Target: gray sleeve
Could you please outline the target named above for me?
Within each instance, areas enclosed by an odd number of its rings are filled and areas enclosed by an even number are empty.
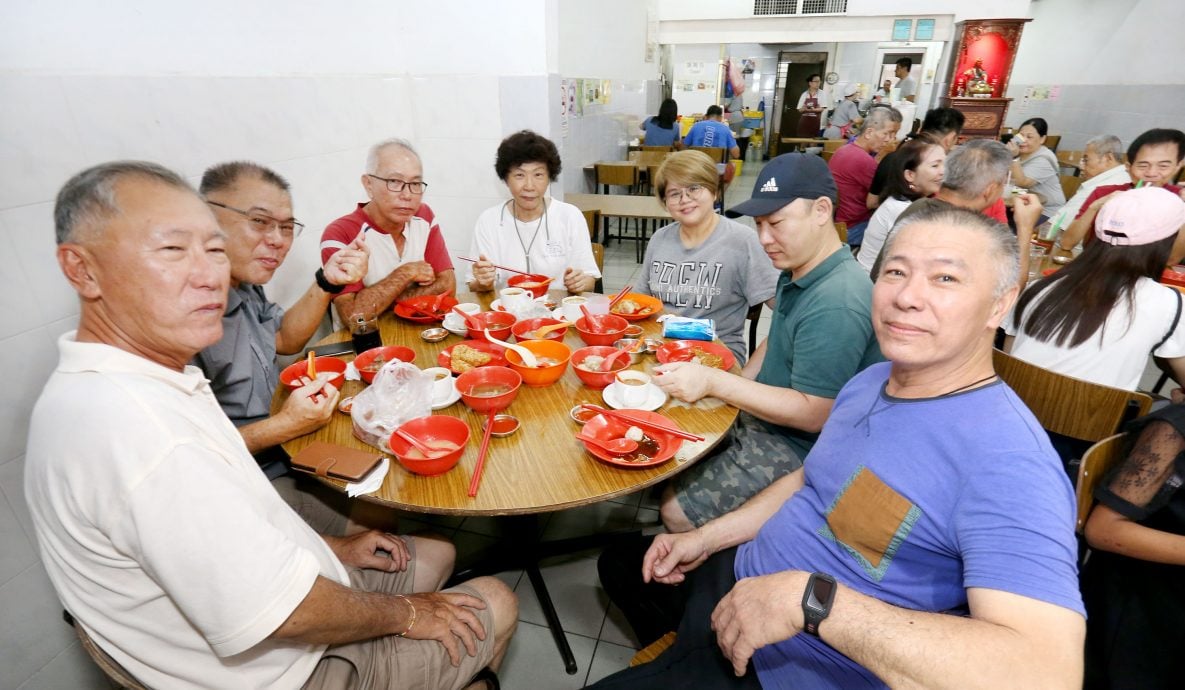
[[[749,277],[745,280],[744,293],[749,307],[766,301],[775,295],[778,280],[781,272],[772,264],[755,234],[751,234],[746,239],[745,246],[747,257],[747,269],[744,273]]]

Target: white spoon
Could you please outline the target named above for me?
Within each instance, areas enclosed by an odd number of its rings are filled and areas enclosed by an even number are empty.
[[[509,343],[498,340],[491,335],[490,331],[487,327],[484,332],[485,336],[490,342],[501,345],[516,352],[522,359],[525,366],[529,368],[537,368],[539,364],[535,354],[523,346]]]

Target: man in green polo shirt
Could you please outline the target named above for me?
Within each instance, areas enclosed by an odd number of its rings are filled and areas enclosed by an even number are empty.
[[[871,282],[837,234],[832,218],[837,198],[836,186],[827,166],[820,157],[792,152],[771,160],[760,172],[751,198],[727,212],[727,216],[754,216],[761,243],[774,266],[781,270],[769,336],[755,352],[739,376],[693,363],[672,363],[658,366],[655,382],[671,396],[690,403],[710,395],[742,409],[735,425],[715,452],[675,478],[664,494],[661,513],[665,527],[672,532],[689,530],[738,507],[778,478],[799,468],[814,443],[840,389],[854,374],[882,358],[871,324]]]

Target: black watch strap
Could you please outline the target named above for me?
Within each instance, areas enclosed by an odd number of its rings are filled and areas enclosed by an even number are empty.
[[[320,289],[329,294],[339,294],[344,290],[345,286],[343,285],[334,285],[327,280],[324,274],[323,268],[319,268],[315,274],[315,280]]]
[[[817,636],[820,623],[829,616],[837,588],[836,579],[824,573],[816,572],[810,576],[803,595],[802,606],[804,617],[804,632]]]

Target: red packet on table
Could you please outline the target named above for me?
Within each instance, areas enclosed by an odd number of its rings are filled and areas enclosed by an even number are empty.
[[[361,450],[320,441],[311,444],[291,459],[292,468],[321,476],[353,482],[359,482],[381,462],[384,456],[374,451]]]

